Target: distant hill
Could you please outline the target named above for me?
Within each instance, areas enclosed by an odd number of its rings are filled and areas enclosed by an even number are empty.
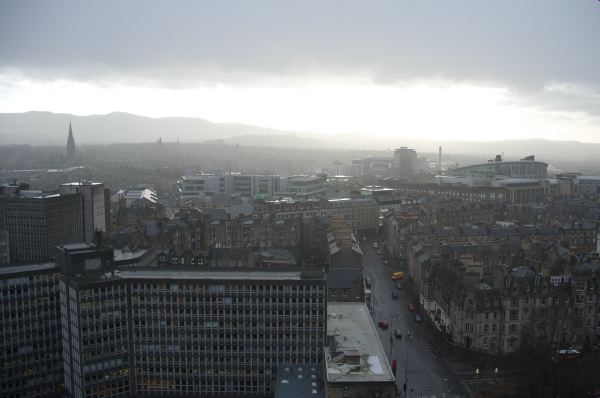
[[[374,150],[393,149],[402,145],[416,149],[419,154],[428,154],[433,159],[437,158],[438,145],[442,146],[444,155],[452,154],[475,155],[483,160],[492,158],[497,154],[504,154],[506,159],[515,159],[534,154],[537,159],[545,161],[572,161],[599,162],[600,144],[538,139],[495,141],[429,141],[379,136],[376,132],[359,134],[320,135],[316,133],[288,131],[241,124],[223,123],[213,123],[203,119],[182,117],[152,118],[119,112],[101,115],[78,116],[74,115],[32,111],[24,113],[0,113],[0,145],[22,144],[39,145],[66,145],[69,122],[72,122],[76,145],[96,144],[154,142],[160,136],[164,142],[199,142],[220,140],[226,143],[247,146],[256,146]]]
[[[241,145],[251,145],[255,139],[261,142],[254,145],[286,146],[318,146],[318,140],[310,139],[304,142],[301,133],[230,123],[219,124],[196,118],[173,117],[163,118],[152,118],[118,112],[102,115],[78,116],[74,115],[32,111],[24,113],[0,113],[0,144],[66,145],[69,123],[72,123],[76,145],[92,144],[155,142],[159,136],[165,142],[200,142],[210,140],[224,140],[237,142]],[[270,139],[273,135],[277,138]]]

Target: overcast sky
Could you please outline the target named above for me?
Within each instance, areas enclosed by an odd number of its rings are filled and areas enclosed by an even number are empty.
[[[370,134],[400,138],[461,139],[483,140],[532,137],[600,142],[600,0],[394,1],[146,1],[4,1],[0,2],[0,112],[43,110],[83,115],[123,111],[149,116],[195,116],[218,122],[238,122],[278,128],[321,132],[325,134]]]

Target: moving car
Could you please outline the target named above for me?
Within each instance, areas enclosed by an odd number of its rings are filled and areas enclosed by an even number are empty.
[[[396,291],[392,291],[392,297],[393,299],[397,299],[398,297],[398,293]]]
[[[423,320],[420,314],[418,313],[416,313],[415,316],[415,321],[420,323]]]
[[[417,310],[416,305],[411,303],[411,304],[408,305],[408,307],[409,311],[413,312]]]
[[[384,259],[383,262],[386,266],[389,262],[387,259]]]
[[[366,279],[365,277],[365,285],[367,288],[371,288],[371,280],[368,276]]]
[[[400,339],[402,338],[402,333],[400,329],[395,329],[394,332],[394,337]]]
[[[402,280],[404,277],[404,272],[400,271],[396,272],[395,271],[392,275],[392,279],[395,280]]]
[[[379,320],[378,325],[379,327],[383,329],[387,329],[389,325],[388,321],[386,320]]]
[[[373,248],[377,249],[379,246],[377,242],[374,242],[372,245]]]
[[[396,287],[399,291],[400,290],[403,288],[402,283],[398,282],[397,284],[396,282]]]

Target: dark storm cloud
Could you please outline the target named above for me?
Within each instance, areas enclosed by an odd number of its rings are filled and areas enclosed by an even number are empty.
[[[91,79],[140,78],[168,82],[237,78],[243,79],[256,75],[287,75],[307,67],[321,71],[368,70],[376,82],[383,84],[409,79],[440,77],[455,81],[481,81],[505,85],[519,90],[540,91],[545,84],[565,82],[579,84],[597,91],[600,86],[600,2],[595,0],[561,1],[556,0],[452,1],[300,1],[160,1],[21,1],[3,1],[0,5],[0,68],[14,68],[32,76],[50,79],[55,78]]]

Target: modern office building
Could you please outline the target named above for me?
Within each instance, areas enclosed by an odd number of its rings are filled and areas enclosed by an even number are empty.
[[[96,232],[102,233],[110,231],[111,220],[110,217],[110,191],[104,188],[104,184],[100,183],[87,181],[88,182],[77,182],[62,184],[60,187],[61,194],[69,194],[78,193],[82,195],[84,242],[90,243],[94,241]]]
[[[600,176],[577,176],[575,182],[576,189],[577,193],[582,194],[600,194]]]
[[[415,150],[406,147],[402,147],[395,150],[393,160],[391,175],[394,178],[408,178],[414,175],[416,170],[417,162],[417,154]]]
[[[391,172],[393,165],[393,158],[387,157],[370,157],[352,160],[349,172],[351,175],[356,177],[365,175],[372,176],[382,177],[382,178],[391,176]]]
[[[490,160],[486,163],[457,168],[449,171],[452,175],[462,177],[485,177],[502,176],[514,178],[547,179],[547,174],[548,164],[544,162],[536,161],[533,155],[517,161],[503,161],[502,156],[498,155],[492,160]]]
[[[308,198],[317,196],[322,194],[325,192],[327,185],[327,179],[326,175],[318,175],[314,176],[293,176],[285,178],[282,178],[280,188],[277,195],[292,196],[300,198]]]
[[[89,246],[62,247],[62,254],[57,256],[58,261],[65,264],[60,284],[65,365],[65,388],[68,396],[76,397],[175,396],[225,396],[230,397],[253,396],[260,397],[272,395],[276,368],[281,365],[298,364],[316,365],[321,362],[326,330],[326,283],[322,270],[293,270],[223,268],[122,268],[117,271],[105,257],[104,250]]]
[[[64,195],[44,193],[40,191],[21,191],[14,196],[0,197],[0,229],[6,230],[8,234],[10,261],[23,263],[46,261],[54,256],[54,246],[62,244],[81,242],[83,238],[82,207],[82,199],[81,194],[68,194]]]
[[[59,296],[59,270],[53,262],[37,264],[0,267],[0,395],[7,398],[62,397],[61,386],[63,374],[63,363],[62,359]]]
[[[9,239],[8,231],[0,229],[0,264],[7,264],[10,262],[10,258]]]

